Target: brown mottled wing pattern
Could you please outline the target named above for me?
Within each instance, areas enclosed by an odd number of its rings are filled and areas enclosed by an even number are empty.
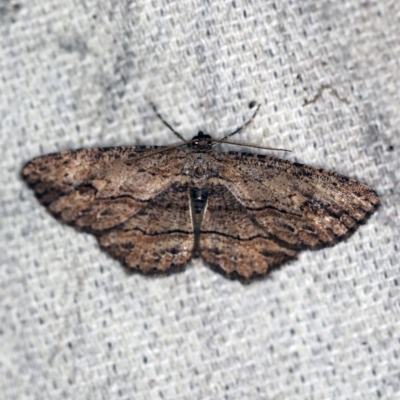
[[[287,260],[295,258],[301,249],[314,249],[330,246],[345,238],[379,206],[379,199],[375,192],[366,185],[336,173],[270,157],[240,153],[213,153],[219,174],[219,178],[211,179],[207,207],[202,226],[200,240],[201,256],[205,261],[232,276],[236,275],[248,279],[255,276],[265,274],[270,268],[279,266]]]
[[[56,217],[66,223],[96,236],[101,247],[127,266],[146,273],[156,271],[162,272],[181,267],[190,259],[193,246],[193,230],[190,218],[186,177],[181,175],[182,166],[185,160],[185,152],[177,150],[157,154],[140,159],[134,159],[155,147],[120,147],[112,148],[85,149],[58,153],[36,158],[26,164],[21,173],[23,178],[34,191],[38,199]]]

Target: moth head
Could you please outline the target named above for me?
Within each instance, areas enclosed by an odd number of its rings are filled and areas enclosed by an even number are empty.
[[[197,152],[207,152],[212,151],[212,147],[213,141],[212,137],[209,135],[204,134],[202,131],[199,131],[197,135],[192,138],[188,145],[189,148]]]

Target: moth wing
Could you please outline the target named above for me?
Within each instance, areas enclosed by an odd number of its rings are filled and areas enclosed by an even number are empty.
[[[297,251],[280,244],[273,235],[269,235],[240,201],[224,185],[215,185],[210,188],[200,234],[200,255],[206,262],[216,269],[233,278],[237,277],[249,279],[257,275],[265,275],[271,267],[280,265],[289,260],[296,258]]]
[[[185,177],[180,174],[187,154],[179,150],[173,150],[138,159],[138,157],[156,148],[152,147],[118,147],[110,148],[86,149],[57,153],[36,158],[26,164],[21,173],[22,177],[34,191],[37,198],[58,219],[81,230],[92,233],[97,237],[102,248],[129,267],[148,272],[155,270],[166,271],[172,267],[179,267],[190,259],[193,242],[193,230],[191,224]]]
[[[366,185],[336,173],[280,159],[244,153],[215,153],[214,157],[218,167],[219,178],[214,182],[216,196],[210,191],[207,208],[202,227],[201,249],[204,259],[214,265],[218,265],[228,274],[235,273],[246,278],[264,273],[272,267],[277,267],[289,259],[294,258],[300,250],[321,248],[332,245],[348,236],[375,211],[379,204],[379,199],[376,193]],[[230,227],[218,228],[215,222],[223,213]],[[216,198],[222,194],[222,200],[218,206]],[[229,246],[229,240],[234,240],[235,246]],[[223,254],[224,245],[227,250],[227,254]],[[228,233],[235,232],[234,236]]]

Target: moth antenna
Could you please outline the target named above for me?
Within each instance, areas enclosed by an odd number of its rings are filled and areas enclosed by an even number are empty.
[[[181,147],[186,145],[191,142],[193,141],[191,140],[187,141],[182,142],[184,143],[177,143],[170,145],[166,147],[162,147],[153,151],[151,151],[147,153],[137,157],[133,158],[132,161],[134,161],[153,156],[153,155],[169,151],[173,149]]]
[[[256,109],[251,118],[241,126],[238,128],[233,132],[225,136],[222,140],[223,140],[236,134],[242,130],[246,127],[253,121],[257,114],[259,110],[261,105],[259,104]]]
[[[283,151],[288,152],[292,152],[291,150],[280,148],[275,148],[258,145],[244,142],[227,140],[225,138],[221,139],[216,139],[212,138],[213,142],[216,142],[214,146],[215,146],[220,143],[224,143],[228,144],[241,146],[255,148],[266,150]]]
[[[174,130],[172,126],[166,121],[158,111],[157,108],[154,103],[148,100],[150,105],[157,116],[162,122],[165,126],[166,126],[181,140],[185,142],[187,142],[186,141],[181,134]]]

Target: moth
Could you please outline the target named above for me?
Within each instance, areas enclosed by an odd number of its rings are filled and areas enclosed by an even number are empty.
[[[65,151],[35,158],[26,164],[21,172],[22,177],[31,188],[40,202],[55,217],[65,223],[96,237],[101,248],[127,267],[145,274],[170,272],[184,267],[193,258],[200,257],[213,268],[230,278],[236,278],[247,281],[260,276],[290,260],[296,259],[301,250],[313,250],[331,246],[346,238],[378,208],[380,202],[376,192],[364,184],[334,172],[263,155],[234,152],[217,152],[214,148],[217,143],[243,144],[229,139],[250,123],[257,114],[258,107],[249,121],[222,139],[215,139],[201,131],[190,140],[186,140],[165,121],[153,105],[154,110],[163,123],[180,139],[180,143],[165,147],[143,146],[96,148]]]

